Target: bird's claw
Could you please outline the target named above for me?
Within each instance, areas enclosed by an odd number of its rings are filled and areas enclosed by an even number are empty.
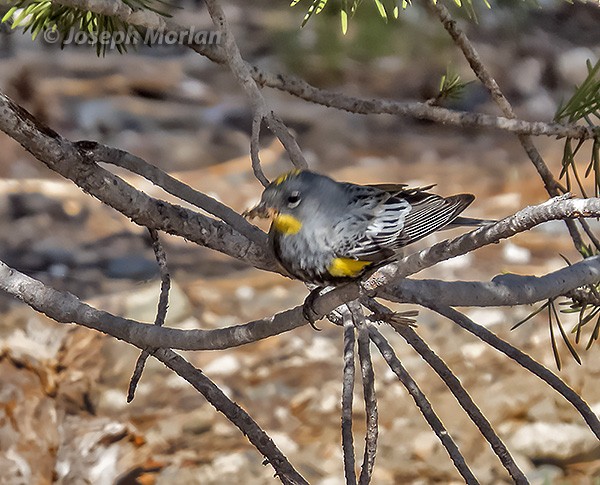
[[[309,323],[313,329],[317,331],[321,331],[322,329],[316,326],[315,322],[320,319],[320,315],[315,311],[314,307],[314,303],[316,299],[320,296],[320,291],[323,289],[319,287],[311,291],[309,295],[305,299],[302,309],[303,316]]]

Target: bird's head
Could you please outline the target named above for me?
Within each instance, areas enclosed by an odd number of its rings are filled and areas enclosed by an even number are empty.
[[[294,234],[300,231],[304,222],[312,215],[322,210],[323,195],[331,195],[322,192],[331,184],[331,188],[335,188],[335,182],[327,177],[308,171],[293,170],[280,176],[267,186],[262,195],[260,203],[254,207],[244,212],[244,216],[251,219],[256,217],[265,218],[271,218],[274,229],[284,235]]]

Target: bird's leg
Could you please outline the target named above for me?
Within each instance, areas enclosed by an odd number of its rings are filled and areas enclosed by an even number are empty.
[[[319,319],[319,314],[315,311],[314,307],[314,303],[316,299],[320,296],[321,292],[325,287],[319,286],[311,290],[310,294],[305,299],[302,310],[303,312],[303,317],[308,321],[312,328],[318,331],[322,330],[316,326],[315,323]]]

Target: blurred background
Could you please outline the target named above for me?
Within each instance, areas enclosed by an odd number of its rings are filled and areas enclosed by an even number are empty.
[[[272,470],[239,432],[178,377],[150,359],[133,404],[126,404],[126,389],[139,351],[109,337],[78,327],[53,322],[0,293],[0,483],[189,484],[275,483]],[[0,32],[0,89],[62,135],[72,140],[93,140],[131,152],[240,211],[257,201],[262,188],[252,175],[249,160],[250,106],[229,72],[182,46],[142,47],[123,56],[114,51],[98,59],[93,49],[69,44],[64,50],[3,26]],[[471,191],[477,198],[467,215],[500,219],[525,206],[548,199],[544,188],[516,137],[496,131],[456,128],[386,115],[359,116],[311,104],[266,88],[267,102],[295,133],[312,168],[339,179],[357,182],[400,182],[416,185],[436,184],[440,195]],[[57,176],[5,135],[0,133],[0,260],[58,289],[69,291],[95,306],[126,317],[153,322],[158,295],[157,267],[146,231]],[[475,78],[441,26],[416,5],[400,13],[400,20],[384,24],[371,2],[364,2],[345,37],[327,8],[300,30],[307,3],[291,8],[284,2],[227,0],[223,4],[245,59],[267,70],[294,74],[317,86],[357,96],[424,101],[436,95],[440,79],[448,67],[466,82]],[[320,334],[307,327],[239,349],[185,354],[257,420],[311,483],[325,485],[343,484],[340,438],[341,331],[324,321]],[[418,332],[450,365],[508,445],[532,483],[588,484],[600,481],[600,445],[571,406],[534,377],[452,324],[427,311],[420,311]],[[600,7],[545,0],[541,9],[506,0],[478,9],[477,23],[454,11],[521,119],[550,121],[560,103],[587,74],[585,60],[597,61],[600,55]],[[181,328],[217,328],[265,316],[301,303],[307,294],[305,286],[275,274],[268,274],[175,237],[162,235],[173,280],[167,324]],[[382,362],[375,357],[380,418],[380,444],[374,478],[376,484],[461,482],[449,459],[400,384]],[[563,223],[555,222],[467,256],[448,261],[417,276],[446,279],[488,279],[502,272],[541,275],[565,266],[560,254],[578,260]],[[438,378],[390,329],[382,327],[401,359],[427,395],[483,484],[508,480],[497,459]],[[555,370],[546,314],[511,332],[510,327],[534,309],[465,309],[469,316]],[[595,347],[586,353],[580,346],[583,366],[576,365],[564,349],[561,376],[600,414],[600,364]],[[475,81],[449,107],[498,114],[485,90]],[[265,131],[262,138],[264,170],[270,178],[290,168],[282,147]],[[188,1],[172,13],[182,23],[209,30],[213,27],[202,3]],[[563,142],[540,137],[535,142],[554,174],[559,174]],[[156,197],[174,200],[141,178],[117,169],[119,176]],[[362,456],[364,421],[358,384],[355,417],[357,455]],[[461,232],[449,231],[427,238],[415,250]]]

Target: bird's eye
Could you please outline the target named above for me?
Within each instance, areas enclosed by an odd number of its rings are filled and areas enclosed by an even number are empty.
[[[288,196],[287,200],[287,204],[290,209],[292,209],[298,206],[301,200],[299,191],[294,191]]]

